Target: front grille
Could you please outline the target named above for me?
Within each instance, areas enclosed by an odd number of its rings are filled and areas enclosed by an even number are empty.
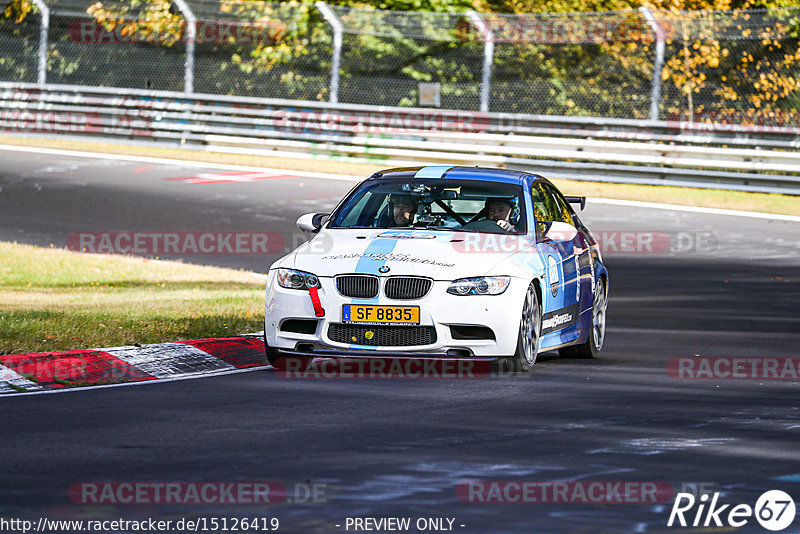
[[[386,280],[384,292],[389,299],[406,300],[419,299],[425,296],[430,290],[433,283],[431,279],[418,277],[391,277]]]
[[[353,298],[375,298],[378,294],[379,282],[377,277],[369,275],[345,275],[336,277],[336,286],[339,293],[343,296]]]
[[[435,343],[437,339],[435,328],[431,326],[398,326],[376,325],[367,326],[336,323],[329,325],[328,337],[334,342],[372,346],[391,347],[406,346],[429,345]],[[371,338],[367,339],[367,332],[372,332]]]

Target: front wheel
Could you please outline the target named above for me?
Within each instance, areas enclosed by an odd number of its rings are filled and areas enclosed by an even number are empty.
[[[592,312],[592,328],[587,340],[584,344],[574,345],[559,349],[559,355],[566,358],[589,359],[598,358],[604,342],[606,321],[607,297],[605,283],[601,277],[597,282],[595,289]]]
[[[514,356],[507,358],[508,368],[513,371],[530,371],[537,359],[541,334],[542,316],[541,307],[536,289],[532,281],[527,290],[520,318],[520,323],[517,347]]]
[[[264,335],[264,347],[267,360],[274,369],[283,371],[290,370],[302,371],[307,369],[310,365],[313,359],[310,357],[290,357],[282,356],[278,350],[267,345],[266,336],[266,332]]]

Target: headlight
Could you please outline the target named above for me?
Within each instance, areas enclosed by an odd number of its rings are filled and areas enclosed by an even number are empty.
[[[476,277],[474,278],[466,278],[453,281],[447,289],[448,293],[456,295],[498,295],[503,293],[507,288],[510,282],[510,277]]]
[[[277,273],[277,279],[280,286],[285,288],[303,290],[307,289],[310,287],[319,287],[319,280],[317,276],[313,274],[301,271],[290,269],[286,269],[280,268]]]

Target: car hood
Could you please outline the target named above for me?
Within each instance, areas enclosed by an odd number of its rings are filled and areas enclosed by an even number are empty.
[[[504,261],[529,245],[524,236],[513,236],[442,231],[410,230],[387,230],[323,229],[314,238],[274,264],[273,268],[282,267],[293,268],[314,273],[319,276],[328,277],[346,273],[358,273],[390,276],[397,275],[421,275],[440,280],[447,280],[492,274],[497,275],[525,276],[525,269],[515,261]],[[506,244],[501,247],[498,242]]]

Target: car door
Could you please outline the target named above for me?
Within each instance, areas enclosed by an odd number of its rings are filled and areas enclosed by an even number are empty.
[[[553,222],[560,222],[575,225],[567,205],[566,212],[559,203],[557,191],[545,182],[539,181],[532,184],[532,200],[539,238],[538,248],[545,263],[546,278],[547,282],[543,290],[543,316],[542,335],[559,332],[577,324],[581,311],[579,307],[580,297],[579,270],[577,253],[581,253],[580,238],[576,235],[555,234],[549,230]],[[569,340],[559,340],[565,342]]]
[[[581,311],[591,306],[593,300],[592,296],[594,288],[594,264],[592,256],[592,244],[588,230],[581,222],[564,196],[554,187],[549,186],[554,197],[560,213],[565,221],[576,228],[577,233],[573,240],[573,248],[575,267],[577,273],[576,290],[578,302],[582,304]]]

